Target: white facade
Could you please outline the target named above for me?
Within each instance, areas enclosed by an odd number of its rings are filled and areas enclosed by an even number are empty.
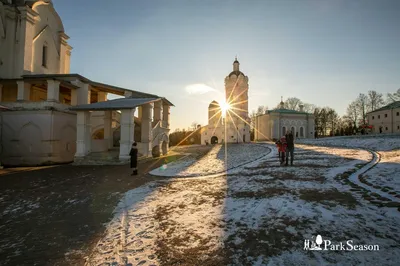
[[[21,4],[16,6],[0,2],[0,78],[6,79],[17,78],[27,74],[60,74],[69,73],[70,69],[70,62],[71,48],[66,41],[70,38],[65,33],[61,19],[55,10],[51,1],[30,1],[25,4]]]
[[[138,142],[140,154],[146,156],[168,152],[170,108],[172,104],[165,99],[155,95],[129,90],[92,81],[77,74],[69,74],[71,48],[67,42],[68,37],[65,33],[61,20],[54,8],[52,2],[48,1],[17,1],[18,5],[0,2],[0,104],[10,109],[0,112],[1,147],[0,163],[7,166],[40,165],[71,162],[95,152],[106,152],[114,147],[116,131],[120,146],[119,159],[126,160],[129,156],[129,149],[134,141]],[[120,109],[108,107],[117,100],[106,101],[108,93],[124,96],[128,99],[143,98],[152,99],[145,104],[132,104],[131,108],[124,106]],[[80,106],[91,106],[97,103],[107,103],[107,108],[102,109],[74,110]]]
[[[250,128],[249,124],[250,120],[248,114],[248,97],[249,79],[240,71],[239,67],[240,63],[235,59],[233,66],[233,70],[225,79],[225,103],[219,103],[214,101],[209,105],[208,112],[208,124],[201,129],[201,144],[204,145],[209,143],[211,144],[228,142],[226,143],[237,143],[250,142]],[[227,109],[225,114],[222,113]]]
[[[368,123],[373,126],[372,131],[374,133],[390,134],[391,133],[400,133],[400,101],[397,101],[376,110],[367,114]]]
[[[266,111],[266,113],[262,115],[257,116],[255,122],[255,128],[254,132],[256,141],[266,141],[276,140],[283,136],[290,131],[293,133],[294,137],[301,138],[314,138],[315,119],[313,114],[306,113],[301,110],[297,111],[285,109],[283,107],[283,102],[281,102],[281,106],[279,109]]]

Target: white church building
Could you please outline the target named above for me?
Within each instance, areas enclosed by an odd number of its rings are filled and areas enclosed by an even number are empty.
[[[218,103],[216,100],[211,102],[208,108],[208,125],[201,128],[201,144],[236,143],[250,142],[250,121],[248,113],[248,99],[249,79],[245,74],[240,71],[239,66],[240,64],[236,58],[233,64],[233,70],[225,79],[225,103]]]
[[[40,165],[71,162],[83,159],[93,153],[106,153],[117,148],[116,160],[123,162],[129,159],[130,147],[134,141],[138,142],[139,153],[144,156],[166,154],[168,150],[171,101],[153,94],[118,87],[93,81],[78,74],[70,74],[70,60],[72,47],[68,45],[68,39],[61,20],[54,8],[51,0],[28,1],[20,0],[0,0],[0,107],[0,155],[1,163],[7,166]],[[109,94],[120,95],[121,99],[107,100]]]
[[[264,114],[257,116],[255,120],[255,141],[275,140],[279,139],[283,136],[288,132],[291,131],[293,135],[297,138],[314,138],[315,124],[315,119],[314,115],[310,113],[304,112],[303,105],[300,105],[300,110],[298,111],[284,108],[284,104],[282,100],[278,108],[271,110],[267,110]]]

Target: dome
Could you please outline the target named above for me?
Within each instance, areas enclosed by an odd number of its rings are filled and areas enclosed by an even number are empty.
[[[213,101],[209,104],[209,108],[217,106],[219,106],[219,103],[218,102],[214,100],[215,101]]]
[[[233,75],[239,76],[240,75],[246,76],[244,75],[245,74],[240,71],[232,71],[229,75],[229,77]]]

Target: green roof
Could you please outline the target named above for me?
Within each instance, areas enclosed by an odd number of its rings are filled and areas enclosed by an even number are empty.
[[[291,114],[301,114],[305,115],[309,114],[309,113],[297,111],[295,110],[285,109],[279,108],[281,109],[268,110],[267,109],[266,114],[272,113],[276,113]]]
[[[367,114],[379,111],[388,110],[396,108],[400,108],[400,101],[396,101],[394,102],[389,104],[385,106],[370,112]]]

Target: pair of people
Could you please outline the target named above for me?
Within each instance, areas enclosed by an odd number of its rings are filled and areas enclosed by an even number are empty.
[[[294,138],[292,132],[289,132],[279,140],[275,143],[278,147],[279,156],[281,165],[285,163],[286,167],[288,164],[289,156],[290,154],[290,164],[293,165],[294,155]]]

